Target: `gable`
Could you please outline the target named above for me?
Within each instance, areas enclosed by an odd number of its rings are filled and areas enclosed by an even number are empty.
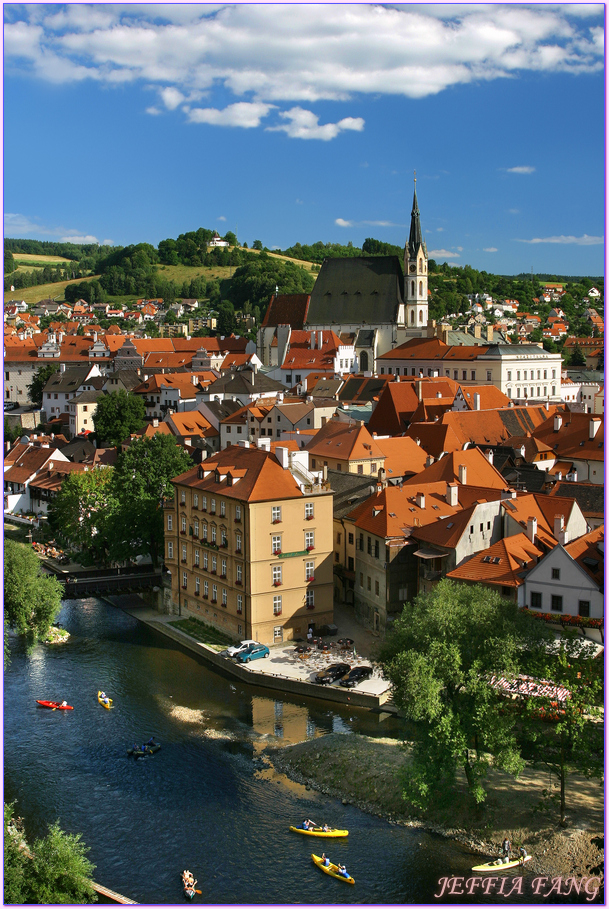
[[[311,294],[306,321],[308,325],[360,323],[388,323],[397,321],[398,308],[402,301],[402,288],[403,279],[400,261],[397,256],[375,257],[331,258],[324,261]]]

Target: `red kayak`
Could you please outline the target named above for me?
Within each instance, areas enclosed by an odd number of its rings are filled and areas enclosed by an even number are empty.
[[[35,702],[43,707],[52,709],[67,710],[72,710],[75,709],[71,706],[54,701],[42,700],[38,700]]]

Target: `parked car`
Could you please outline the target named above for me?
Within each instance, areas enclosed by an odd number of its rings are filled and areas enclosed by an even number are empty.
[[[249,648],[238,654],[237,659],[238,662],[245,663],[249,662],[254,659],[262,658],[263,657],[268,658],[270,655],[270,650],[266,645],[255,643],[249,647]]]
[[[227,655],[231,657],[236,657],[243,652],[252,646],[258,644],[258,642],[253,640],[246,640],[241,642],[238,644],[229,646],[226,651]]]
[[[373,671],[371,666],[359,666],[353,668],[340,679],[340,685],[349,688],[355,687],[358,683],[371,677]]]
[[[328,668],[315,673],[314,681],[319,684],[331,684],[349,672],[350,668],[350,665],[345,663],[337,663],[331,664]]]

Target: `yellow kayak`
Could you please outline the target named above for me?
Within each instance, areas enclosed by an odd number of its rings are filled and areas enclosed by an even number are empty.
[[[311,857],[313,861],[322,871],[331,876],[344,882],[354,885],[355,881],[353,877],[346,877],[342,874],[339,873],[337,865],[331,862],[327,865],[323,865],[322,858],[312,853]]]
[[[101,696],[102,694],[101,690],[99,691],[98,692],[98,701],[101,705],[107,709],[111,709],[112,707],[112,699],[108,697],[105,701]]]
[[[475,866],[471,869],[473,872],[484,873],[503,871],[519,866],[532,859],[532,855],[528,855],[521,859],[517,859],[504,863],[502,859],[498,859],[481,865]]]
[[[312,827],[307,829],[290,825],[289,830],[301,834],[319,837],[326,837],[330,838],[337,837],[343,837],[348,836],[348,830],[343,830],[334,828],[330,828],[325,832],[322,827]]]

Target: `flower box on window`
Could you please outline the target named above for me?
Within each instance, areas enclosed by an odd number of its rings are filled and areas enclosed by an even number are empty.
[[[276,548],[273,552],[274,555],[280,555],[282,552],[281,548],[277,549]]]
[[[276,519],[271,522],[275,525],[281,523],[281,519]]]
[[[225,573],[224,573],[220,575],[220,578],[225,579],[227,578],[227,574]]]
[[[309,552],[313,551],[315,547],[313,546],[315,545],[310,545],[306,547],[306,551]]]
[[[306,607],[307,609],[312,610],[315,608],[314,605],[315,604],[308,604],[307,602]]]
[[[222,602],[221,604],[223,608],[227,608],[227,603]]]
[[[187,558],[182,558],[181,561],[184,564],[188,563],[187,562]]]
[[[221,548],[228,548],[228,542],[229,541],[225,540],[221,543]]]
[[[204,592],[203,597],[203,598],[208,599],[208,594],[205,594]]]
[[[315,581],[315,577],[314,576],[310,576],[312,577],[307,578],[307,582],[311,582]]]
[[[207,509],[206,507],[202,507],[202,509],[201,510],[206,513],[207,513]]]
[[[243,584],[242,580],[236,580],[235,583],[238,586],[242,586]]]
[[[213,604],[217,604],[217,598],[212,598],[210,602]]]
[[[217,571],[216,569],[211,569],[211,574],[216,575]]]
[[[182,588],[182,589],[187,590],[187,585],[184,585],[183,583]]]
[[[305,519],[308,521],[312,520],[314,519],[314,515],[307,515]]]
[[[241,547],[239,547],[235,549],[236,554],[241,554],[242,552],[242,551]]]
[[[194,592],[194,596],[200,596],[200,592],[195,590]]]
[[[278,587],[281,586],[282,582],[280,581],[274,581],[273,584],[274,587]]]
[[[186,534],[186,530],[180,530],[180,535],[184,535]]]
[[[241,518],[234,518],[234,523],[241,523]]]

